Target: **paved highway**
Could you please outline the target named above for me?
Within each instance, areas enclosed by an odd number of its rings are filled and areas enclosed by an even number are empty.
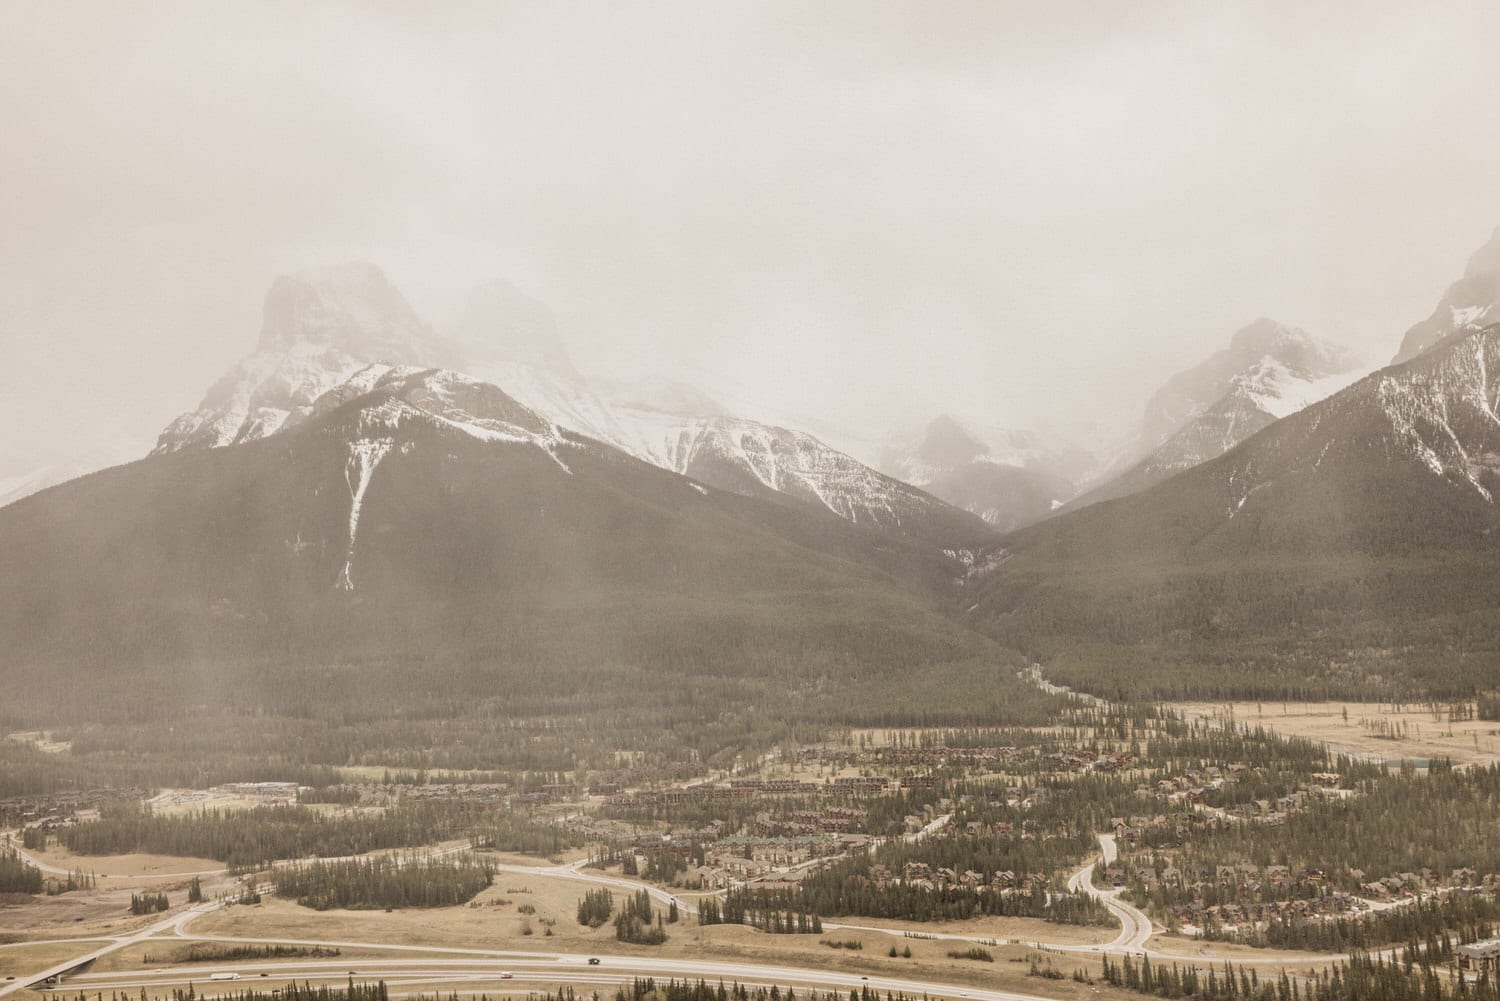
[[[431,993],[433,986],[462,983],[470,989],[496,989],[520,981],[543,985],[584,984],[615,986],[630,978],[643,977],[736,981],[749,985],[809,986],[842,993],[867,985],[873,990],[984,1001],[1044,1001],[1035,995],[900,978],[767,964],[633,956],[601,956],[599,966],[588,965],[588,955],[572,953],[495,953],[495,958],[437,959],[270,962],[233,965],[243,979],[224,983],[223,990],[231,992],[253,986],[263,972],[268,979],[346,982],[352,973],[356,980],[384,980],[390,988],[420,987]],[[69,987],[92,993],[109,990],[137,993],[143,988],[167,989],[192,983],[201,995],[213,971],[195,963],[196,968],[172,967],[132,972],[85,973],[69,979]],[[512,978],[502,978],[501,971],[513,973]]]

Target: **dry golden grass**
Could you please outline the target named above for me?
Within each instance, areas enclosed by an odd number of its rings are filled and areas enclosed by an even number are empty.
[[[1446,713],[1411,705],[1398,709],[1387,704],[1326,702],[1310,703],[1244,702],[1236,703],[1177,703],[1172,708],[1207,719],[1219,719],[1264,726],[1281,734],[1302,737],[1322,742],[1336,750],[1380,760],[1424,759],[1446,755],[1457,762],[1489,764],[1500,760],[1500,723],[1493,721],[1448,722]],[[1384,739],[1378,735],[1381,728],[1392,729],[1399,727],[1407,734],[1403,740]]]
[[[29,853],[41,862],[68,871],[78,870],[98,876],[102,883],[106,877],[131,877],[131,882],[139,887],[150,886],[157,882],[186,881],[192,874],[222,871],[225,863],[210,859],[157,855],[138,853],[105,856],[77,855],[54,843],[46,851]]]
[[[1149,941],[1149,949],[1200,964],[1222,964],[1226,959],[1238,965],[1270,964],[1278,969],[1287,967],[1281,961],[1289,959],[1306,960],[1306,966],[1294,965],[1288,969],[1303,971],[1309,966],[1324,966],[1327,954],[1285,950],[1265,949],[1224,942],[1210,942],[1173,936],[1157,935]]]
[[[950,940],[906,939],[897,928],[887,932],[826,929],[823,935],[767,935],[745,926],[698,926],[693,918],[668,926],[669,942],[655,948],[618,943],[609,924],[593,930],[577,925],[575,906],[589,884],[549,877],[501,874],[494,887],[477,897],[474,906],[418,911],[311,911],[287,901],[270,900],[256,907],[233,907],[195,921],[189,930],[196,935],[300,941],[381,943],[442,948],[611,955],[622,954],[798,965],[848,971],[853,979],[863,975],[903,976],[983,986],[996,984],[998,978],[1016,988],[1051,995],[1040,986],[1076,985],[1027,977],[1024,964],[1009,964],[1007,958],[1028,956],[1033,950],[1018,946],[989,947],[998,962],[988,963],[948,958],[949,950],[964,951],[971,943]],[[1054,938],[1060,927],[1030,922],[965,922],[983,936]],[[1053,962],[1068,975],[1080,963],[1092,971],[1098,962],[1055,953]],[[821,940],[861,940],[862,950],[832,949]],[[911,949],[911,958],[888,956],[890,947]],[[535,914],[519,913],[525,904],[535,908]],[[959,933],[951,923],[942,930]],[[1074,997],[1070,990],[1054,996]],[[545,935],[550,920],[553,935]]]
[[[45,944],[0,946],[0,984],[8,977],[20,977],[47,969],[76,955],[83,954],[104,944],[97,942],[52,943]]]
[[[1043,942],[1068,945],[1107,944],[1119,934],[1118,926],[1091,927],[1055,924],[1037,919],[986,917],[957,921],[932,922],[919,925],[879,918],[848,917],[828,919],[828,923],[854,925],[890,929],[892,935],[900,938],[905,930],[912,929],[927,933],[958,935],[979,939],[1012,940],[1023,943]],[[845,932],[829,929],[828,935],[845,935]],[[950,943],[948,947],[962,947],[961,943]]]

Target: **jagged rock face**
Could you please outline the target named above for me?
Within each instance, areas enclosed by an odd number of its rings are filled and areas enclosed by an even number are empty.
[[[645,672],[723,672],[727,649],[744,649],[744,671],[806,660],[810,682],[827,683],[828,665],[849,658],[849,632],[870,637],[871,659],[853,664],[854,678],[892,659],[880,653],[888,633],[905,657],[906,639],[938,635],[943,621],[934,606],[951,593],[953,566],[936,545],[866,531],[811,505],[717,491],[560,428],[490,385],[444,370],[375,366],[362,370],[273,437],[224,448],[186,449],[113,468],[0,509],[0,565],[28,570],[0,576],[0,656],[7,671],[91,670],[90,681],[177,665],[220,664],[230,676],[275,661],[288,665],[409,663],[440,689],[445,672],[492,671],[497,698],[540,674],[569,672],[564,688],[599,688],[599,665],[626,662],[631,685]],[[931,640],[933,655],[969,657],[945,640]],[[922,658],[892,670],[921,670]]]
[[[1500,319],[1500,228],[1497,228],[1490,241],[1471,257],[1463,277],[1449,288],[1431,316],[1408,330],[1392,363],[1401,364],[1414,358],[1452,336],[1483,327]]]
[[[442,352],[438,339],[379,268],[363,261],[336,267],[276,278],[266,297],[258,350],[264,352],[287,352],[300,345],[314,345],[397,364],[419,364]]]
[[[290,419],[300,418],[317,399],[372,362],[414,365],[442,365],[449,353],[377,267],[362,263],[276,279],[267,295],[257,349],[210,388],[197,410],[178,417],[162,433],[153,454],[163,454],[196,447],[217,447],[268,437]]]

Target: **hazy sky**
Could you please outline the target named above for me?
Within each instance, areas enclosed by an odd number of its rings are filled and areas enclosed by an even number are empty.
[[[466,287],[502,274],[553,305],[580,368],[592,373],[659,371],[741,391],[779,409],[884,428],[951,410],[1010,424],[1134,425],[1148,391],[1262,313],[1345,342],[1384,362],[1500,220],[1500,119],[1495,56],[1500,4],[1418,3],[848,3],[516,4],[30,3],[2,0],[0,21],[0,473],[93,448],[142,448],[255,341],[263,292],[278,271],[363,257],[380,263],[425,316],[437,321]]]

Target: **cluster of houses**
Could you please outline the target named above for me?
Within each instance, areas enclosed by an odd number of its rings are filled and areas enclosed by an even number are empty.
[[[460,800],[488,804],[499,804],[505,802],[510,787],[503,783],[431,783],[402,787],[401,798],[409,800]],[[379,798],[385,788],[360,786],[360,803],[366,802],[367,790],[370,798]]]
[[[932,769],[952,765],[961,765],[977,768],[993,767],[999,763],[1021,761],[1034,752],[1012,747],[928,747],[890,746],[855,751],[808,748],[801,753],[804,761],[823,761],[842,768],[870,769],[875,768],[905,768]]]
[[[7,827],[18,827],[50,829],[75,823],[80,815],[97,815],[98,810],[106,802],[119,799],[145,799],[151,793],[141,788],[123,789],[98,789],[83,791],[68,791],[38,796],[11,797],[0,800],[0,825]]]
[[[776,815],[766,811],[759,812],[752,823],[755,834],[765,836],[808,835],[819,833],[840,833],[863,829],[867,818],[867,811],[850,807],[830,806],[817,809],[794,810],[784,815]]]
[[[1188,935],[1213,934],[1232,934],[1245,929],[1262,929],[1274,922],[1306,925],[1352,915],[1368,909],[1368,905],[1350,894],[1334,893],[1327,896],[1265,902],[1240,902],[1206,905],[1198,901],[1174,908],[1173,914],[1181,933]]]
[[[919,862],[907,862],[898,876],[882,864],[873,865],[865,879],[878,888],[897,885],[933,890],[955,887],[976,891],[989,890],[1005,892],[1030,892],[1035,886],[1046,887],[1049,881],[1047,875],[1036,873],[1017,874],[1011,871],[1000,871],[989,876],[973,870],[956,871],[950,868]]]
[[[1108,752],[1097,752],[1084,747],[1050,752],[1042,755],[1042,761],[1054,770],[1073,772],[1089,772],[1112,773],[1125,768],[1135,761],[1135,756],[1126,751]]]
[[[1323,895],[1271,901],[1241,900],[1217,904],[1207,904],[1197,901],[1174,908],[1173,914],[1183,934],[1198,935],[1206,932],[1233,933],[1246,928],[1263,929],[1271,923],[1288,923],[1294,926],[1305,926],[1340,918],[1358,917],[1373,912],[1368,896],[1333,891]],[[1418,895],[1440,901],[1455,896],[1493,895],[1497,888],[1492,881],[1491,886],[1443,886],[1423,891],[1418,879],[1415,883],[1404,883],[1397,897],[1412,898]],[[1311,867],[1299,879],[1317,878]]]

